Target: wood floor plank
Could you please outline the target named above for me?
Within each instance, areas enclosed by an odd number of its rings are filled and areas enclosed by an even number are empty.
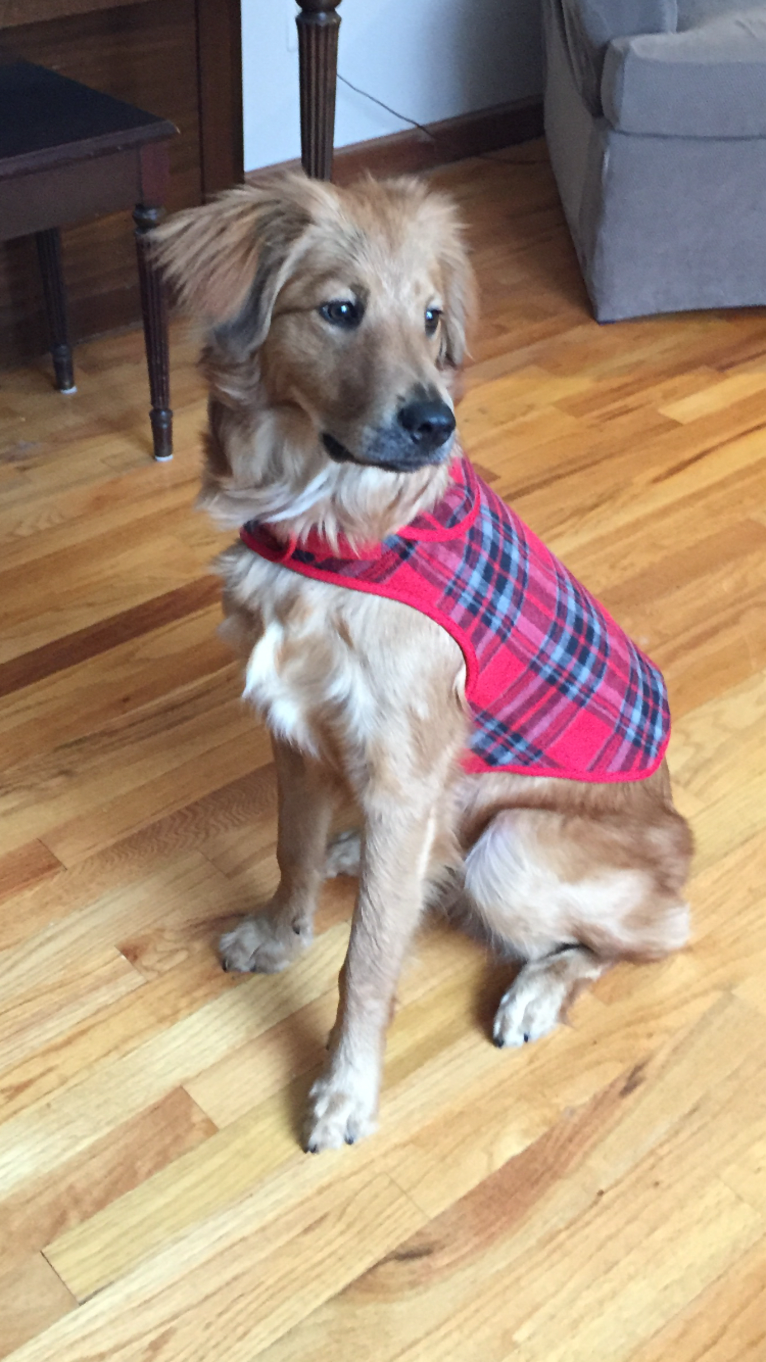
[[[68,868],[55,872],[48,879],[14,894],[0,918],[0,949],[29,939],[45,927],[94,902],[98,896],[122,886],[130,886],[187,853],[211,850],[209,860],[215,864],[222,840],[263,820],[262,846],[274,847],[276,798],[273,763],[269,763],[179,808],[175,809],[137,831],[124,836]],[[211,920],[215,925],[227,910],[212,911]],[[254,879],[249,901],[254,902],[256,883]],[[242,856],[246,869],[251,868],[249,856]]]
[[[747,433],[717,442],[708,432],[701,432],[690,453],[685,429],[677,427],[653,442],[658,468],[653,478],[643,472],[645,449],[641,447],[613,455],[608,473],[603,470],[604,460],[587,456],[583,463],[555,479],[556,498],[551,496],[550,479],[541,482],[538,471],[525,492],[523,483],[519,493],[513,488],[517,478],[505,474],[504,482],[512,484],[508,494],[525,520],[543,536],[558,545],[586,542],[608,523],[618,535],[638,517],[660,516],[682,499],[713,486],[721,479],[739,472],[754,471],[762,462],[763,435],[759,425]],[[495,441],[481,457],[503,466],[504,448]],[[594,464],[599,465],[599,478],[592,477]],[[588,450],[591,444],[586,437],[583,442]]]
[[[56,498],[38,498],[29,502],[9,501],[0,505],[0,528],[4,541],[3,568],[16,568],[50,554],[63,555],[73,546],[91,541],[95,532],[101,534],[108,529],[113,535],[130,532],[134,520],[145,514],[154,514],[165,509],[176,511],[195,495],[196,471],[182,464],[157,474],[149,465],[143,479],[131,472],[119,477],[102,472],[102,476],[59,494]]]
[[[130,640],[213,603],[220,593],[216,579],[205,577],[164,593],[128,610],[124,610],[96,624],[91,624],[0,664],[0,696],[30,685]]]
[[[758,812],[766,800],[766,772],[759,772],[728,791],[718,799],[707,804],[696,814],[695,827],[699,841],[698,864],[704,866],[725,857],[731,851],[747,843],[762,830],[763,821]]]
[[[338,991],[334,981],[330,990],[254,1040],[232,1051],[226,1058],[199,1073],[184,1086],[219,1127],[227,1126],[279,1089],[280,1084],[312,1069],[321,1062],[328,1033],[337,1012]],[[450,1009],[448,991],[454,988],[454,976],[458,972],[471,987],[500,991],[508,970],[492,971],[473,945],[438,922],[422,929],[398,990],[399,1007],[411,1009],[400,1041],[396,1031],[392,1038],[390,1080],[398,1081],[419,1062],[410,1032],[418,1036],[418,1048],[433,1049],[436,1032],[445,1044],[467,1020],[458,1006]],[[341,902],[339,920],[349,924],[353,905],[353,886],[349,884],[345,902]],[[328,914],[320,906],[319,929],[327,930]],[[442,1028],[451,1022],[453,1029],[449,1034]]]
[[[766,389],[766,374],[762,369],[729,375],[719,383],[706,389],[664,404],[661,409],[664,414],[684,424],[707,417],[712,413],[728,409],[737,402],[754,394],[763,394]]]
[[[67,555],[67,574],[57,575],[57,560],[40,560],[23,571],[24,589],[11,591],[9,575],[0,573],[0,588],[4,594],[6,619],[0,655],[4,664],[24,653],[41,649],[60,637],[63,617],[68,617],[70,633],[78,634],[123,610],[135,610],[170,590],[187,590],[190,578],[198,576],[201,565],[193,551],[165,526],[164,516],[158,516],[157,523],[144,526],[143,534],[133,540],[119,539],[117,547],[99,546],[91,541]],[[102,563],[106,555],[113,564],[113,574],[104,574]]]
[[[670,1195],[660,1224],[639,1225],[640,1241],[616,1262],[608,1254],[592,1263],[600,1277],[584,1290],[572,1257],[552,1275],[552,1284],[560,1288],[554,1310],[541,1305],[539,1313],[524,1323],[516,1335],[529,1358],[560,1362],[567,1359],[619,1362],[652,1330],[672,1317],[691,1294],[707,1286],[761,1236],[762,1224],[742,1202],[719,1183],[711,1179],[697,1197],[681,1201]],[[612,1238],[620,1216],[615,1216],[605,1228]],[[562,1335],[562,1318],[569,1316],[568,1338]]]
[[[409,1004],[406,1027],[392,1028],[383,1109],[388,1118],[378,1145],[378,1157],[397,1182],[425,1210],[433,1214],[437,1206],[429,1198],[429,1160],[436,1171],[448,1160],[452,1173],[446,1188],[438,1177],[436,1195],[454,1197],[537,1136],[554,1106],[582,1102],[645,1053],[647,1033],[672,1026],[673,1010],[642,1012],[641,1039],[626,1026],[614,1030],[607,1015],[597,1017],[603,1028],[600,1045],[593,1047],[593,1025],[586,1043],[572,1030],[565,1051],[547,1059],[542,1051],[510,1064],[485,1041],[477,1052],[477,1037],[459,1003],[475,989],[476,975],[464,967],[458,986],[453,978],[446,987],[430,990]],[[46,1253],[79,1299],[106,1285],[153,1249],[170,1227],[178,1234],[246,1191],[262,1185],[267,1196],[270,1177],[286,1166],[294,1166],[291,1195],[298,1195],[305,1176],[316,1177],[296,1148],[296,1124],[286,1117],[283,1094],[254,1107],[206,1145],[47,1248]],[[429,1083],[439,1083],[442,1134],[428,1130],[426,1160],[417,1157],[425,1148],[412,1134],[427,1101]],[[685,987],[678,1003],[687,1017],[699,1015],[711,1001],[706,993],[691,996]],[[354,1156],[358,1162],[375,1156],[375,1146],[367,1145]],[[264,1151],[256,1165],[246,1158],[244,1151],[251,1146]],[[301,1101],[309,1079],[290,1085]],[[470,1092],[471,1126],[460,1120]],[[476,1142],[476,1118],[480,1115],[483,1138]]]
[[[71,865],[116,841],[199,800],[209,793],[214,793],[226,783],[253,773],[260,765],[270,761],[270,747],[264,734],[245,724],[245,715],[233,714],[234,735],[216,743],[213,732],[207,731],[205,741],[211,744],[206,750],[124,792],[100,806],[85,809],[45,830],[45,842],[65,864]],[[99,791],[94,790],[93,797],[95,803]]]
[[[488,1297],[468,1302],[461,1319],[450,1322],[458,1336],[471,1337],[483,1356],[500,1357],[510,1338],[521,1344],[526,1356],[536,1358],[620,1359],[677,1312],[687,1298],[710,1285],[726,1267],[762,1237],[762,1223],[739,1198],[730,1196],[712,1171],[741,1138],[742,1108],[712,1146],[707,1143],[707,1122],[685,1123],[624,1181],[606,1193],[579,1219],[575,1233],[563,1231],[541,1244],[510,1273],[498,1274]],[[498,1329],[494,1321],[500,1313],[505,1328],[497,1348]],[[503,1288],[514,1303],[502,1307],[499,1292]],[[724,1097],[730,1101],[736,1096],[730,1082]],[[625,1216],[626,1201],[632,1208],[629,1224]],[[478,1333],[468,1334],[465,1326],[472,1324]],[[539,1264],[540,1280],[534,1286]]]
[[[175,858],[132,886],[98,896],[81,910],[70,913],[63,924],[57,923],[0,953],[0,964],[4,978],[3,1001],[8,1006],[33,987],[43,996],[47,984],[56,977],[76,979],[83,962],[99,953],[119,953],[122,963],[140,984],[142,977],[121,953],[121,946],[148,925],[160,926],[169,920],[180,919],[191,934],[197,921],[208,922],[209,904],[227,891],[227,880],[200,852]]]
[[[79,952],[76,970],[66,957],[49,962],[41,980],[24,973],[24,986],[19,990],[18,982],[12,980],[4,987],[0,1013],[0,1071],[12,1068],[64,1034],[83,1019],[97,1013],[142,986],[143,978],[117,949],[111,948]]]
[[[292,1325],[418,1227],[423,1216],[386,1176],[364,1172],[335,1180],[289,1212],[265,1221],[262,1206],[246,1199],[203,1234],[174,1247],[82,1306],[68,1327],[64,1320],[18,1351],[17,1362],[41,1362],[55,1356],[61,1362],[107,1353],[114,1362],[122,1362],[147,1354],[161,1362],[170,1357],[189,1359],[196,1355],[200,1338],[213,1334],[219,1356],[229,1362],[248,1362]]]
[[[371,1338],[375,1338],[376,1358],[383,1362],[411,1350],[413,1355],[441,1356],[445,1338],[439,1337],[431,1352],[426,1343],[440,1320],[445,1320],[472,1289],[472,1265],[477,1254],[491,1261],[511,1244],[522,1257],[541,1238],[548,1238],[586,1210],[593,1197],[593,1189],[582,1180],[569,1176],[598,1137],[601,1120],[620,1106],[623,1082],[620,1078],[579,1109],[565,1112],[536,1140],[481,1179],[473,1190],[459,1198],[349,1285],[337,1299],[321,1307],[264,1353],[269,1362],[291,1362],[303,1356],[321,1362],[341,1357],[363,1356]],[[456,1339],[464,1357],[479,1356],[468,1337]]]
[[[0,856],[0,901],[46,879],[62,870],[62,864],[40,840],[34,840],[5,855]]]
[[[676,995],[648,980],[631,1007],[588,1008],[588,1025],[582,1041],[578,1035],[567,1036],[567,1045],[545,1060],[532,1058],[523,1073],[494,1071],[482,1090],[475,1084],[473,1101],[468,1111],[456,1101],[447,1109],[445,1093],[438,1117],[426,1122],[416,1136],[399,1143],[385,1164],[395,1179],[431,1215],[441,1214],[457,1197],[470,1193],[480,1180],[520,1150],[515,1127],[524,1112],[517,1107],[524,1098],[532,1113],[540,1104],[562,1110],[583,1105],[618,1079],[631,1093],[642,1087],[646,1076],[647,1087],[624,1106],[614,1138],[618,1145],[623,1127],[636,1111],[635,1122],[650,1146],[657,1143],[674,1119],[682,1119],[691,1107],[700,1088],[679,1092],[666,1111],[666,1099],[658,1099],[656,1114],[651,1105],[656,1087],[663,1091],[662,1076],[676,1065],[676,1055],[691,1047],[697,1062],[694,1041],[701,1020],[711,1017],[711,1025],[719,1020],[720,998],[688,980]],[[726,1060],[713,1053],[706,1071],[713,1079],[717,1071],[726,1073]],[[638,1157],[641,1149],[635,1141],[626,1145],[628,1163]],[[759,1045],[761,1039],[743,1026],[749,1044]],[[607,1125],[600,1135],[607,1141],[611,1128]],[[444,1179],[443,1167],[450,1167],[450,1178]],[[708,1027],[702,1026],[702,1049]],[[666,1086],[675,1092],[672,1076]]]
[[[273,1182],[285,1181],[282,1201],[301,1196],[304,1186],[317,1186],[317,1178],[334,1177],[331,1164],[306,1158],[298,1148],[294,1103],[302,1105],[312,1074],[288,1085],[294,1099],[285,1111],[285,1080],[274,1096],[258,1102],[203,1147],[175,1163],[150,1183],[123,1197],[89,1221],[46,1246],[47,1256],[80,1299],[103,1287],[154,1251],[172,1224],[177,1236],[259,1186],[266,1201],[273,1195]],[[430,995],[430,1005],[423,1019],[440,1041],[444,1032],[444,1020],[454,986]],[[398,1047],[411,1078],[414,1064],[407,1062],[406,1053],[422,1039],[410,1026],[398,1046],[392,1036],[394,1064]],[[318,1069],[319,1049],[326,1036],[325,1025],[302,1045],[300,1069],[305,1066],[307,1047]],[[346,939],[346,931],[336,932],[336,949],[328,976],[337,975]],[[247,1156],[252,1147],[262,1151],[256,1162]],[[254,1091],[257,1095],[258,1067],[253,1068]],[[371,1157],[361,1150],[361,1162]],[[280,1034],[270,1039],[279,1044]]]
[[[672,1314],[679,1278],[704,1286],[762,1236],[762,1221],[708,1171],[719,1167],[742,1140],[742,1114],[748,1102],[748,1086],[763,1069],[763,1053],[755,1046],[753,1059],[717,1090],[714,1074],[708,1070],[705,1106],[689,1095],[690,1122],[678,1106],[659,1130],[643,1099],[643,1081],[618,1079],[577,1111],[567,1111],[535,1144],[506,1162],[350,1286],[333,1307],[323,1307],[264,1355],[272,1362],[308,1356],[320,1362],[339,1356],[356,1356],[365,1336],[376,1338],[376,1359],[484,1356],[500,1362],[521,1347],[525,1357],[617,1359],[628,1356],[635,1337],[652,1331],[665,1310]],[[629,1110],[652,1135],[631,1146],[628,1161],[611,1164],[603,1148],[604,1131],[620,1131],[622,1110]],[[716,1144],[705,1144],[711,1106],[726,1117]],[[694,1262],[680,1264],[677,1242],[693,1245]],[[704,1227],[699,1235],[683,1230],[686,1216]],[[706,1024],[695,1048],[702,1055],[709,1032]],[[677,1085],[683,1092],[684,1072],[678,1071]],[[625,1204],[632,1206],[630,1224],[626,1223]],[[705,1146],[689,1157],[697,1141]]]
[[[103,1065],[111,1066],[195,1013],[201,1007],[237,987],[237,983],[224,973],[208,951],[179,968],[165,973],[92,1016],[73,1024],[67,1033],[48,1045],[42,1044],[25,1060],[0,1075],[0,1104],[7,1121],[72,1088],[96,1072]],[[122,1113],[118,1111],[115,1116],[118,1124]]]
[[[65,1088],[54,1102],[43,1101],[25,1109],[0,1126],[0,1195],[86,1149],[105,1133],[156,1101],[234,1048],[256,1037],[293,1010],[296,986],[305,1002],[329,990],[342,957],[344,930],[328,931],[291,978],[279,976],[257,979],[258,988],[229,987],[181,1019],[115,1060],[87,1069],[79,1082]]]
[[[160,703],[146,705],[138,714],[129,713],[51,754],[46,753],[7,772],[4,790],[0,792],[0,813],[8,849],[38,837],[68,866],[177,809],[181,808],[271,760],[271,749],[264,729],[254,724],[238,697],[229,671],[208,678],[178,695],[172,714]],[[136,756],[132,763],[115,768],[115,754],[129,741]],[[179,743],[183,744],[185,760],[179,763]]]
[[[216,1128],[183,1089],[175,1089],[162,1099],[102,1138],[82,1156],[66,1162],[44,1177],[25,1185],[0,1206],[0,1272],[11,1269],[23,1253],[33,1254],[71,1227],[87,1220],[102,1208],[214,1133]]]
[[[766,962],[766,922],[763,911],[763,885],[766,872],[766,834],[760,829],[753,837],[736,843],[728,853],[700,868],[692,883],[692,900],[696,908],[693,946],[689,956],[690,963],[700,979],[705,979],[710,987],[730,992],[757,1007],[761,996],[760,991],[752,987],[754,980],[762,980]]]
[[[31,1254],[18,1257],[13,1266],[0,1274],[0,1357],[9,1356],[30,1339],[34,1338],[56,1321],[72,1310],[75,1304],[74,1299],[41,1254]]]
[[[663,1362],[672,1357],[675,1362],[745,1362],[759,1362],[766,1351],[766,1320],[763,1307],[763,1285],[766,1278],[766,1238],[762,1238],[705,1290],[701,1292],[663,1328],[631,1354],[629,1362]]]
[[[204,609],[103,652],[36,682],[29,678],[20,690],[0,704],[0,736],[8,767],[21,766],[37,757],[88,739],[92,735],[158,702],[163,703],[169,690],[180,696],[217,674],[235,675],[230,654],[216,634],[219,610]]]

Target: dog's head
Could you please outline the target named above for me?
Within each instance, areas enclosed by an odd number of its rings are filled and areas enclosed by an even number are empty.
[[[369,178],[346,190],[294,174],[264,184],[233,189],[209,204],[173,217],[157,234],[160,258],[188,310],[204,322],[214,368],[257,371],[259,387],[272,409],[299,420],[331,460],[404,472],[447,460],[454,436],[453,381],[464,355],[466,326],[473,302],[473,280],[455,210],[448,198],[409,178],[377,183]]]

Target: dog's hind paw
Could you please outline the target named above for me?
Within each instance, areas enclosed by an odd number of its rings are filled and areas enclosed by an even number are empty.
[[[502,997],[494,1020],[493,1031],[493,1043],[499,1047],[518,1047],[541,1038],[554,1030],[560,1021],[566,991],[556,986],[557,982],[542,965],[528,964],[520,972],[513,984]]]
[[[599,958],[584,946],[575,945],[555,951],[547,957],[526,963],[501,1000],[495,1019],[493,1030],[494,1043],[499,1046],[519,1046],[545,1036],[566,1019],[568,1008],[585,984],[598,980],[611,965],[609,958]]]
[[[309,1096],[309,1106],[304,1128],[303,1145],[306,1152],[315,1153],[356,1143],[376,1130],[375,1111],[375,1102],[368,1097],[342,1088],[335,1079],[329,1076],[318,1079],[312,1087]]]
[[[275,973],[285,969],[295,958],[297,951],[288,949],[279,936],[268,916],[264,914],[253,918],[247,917],[232,931],[221,937],[220,944],[221,959],[224,970],[231,972],[250,973]],[[301,947],[309,943],[301,942]]]
[[[337,834],[330,842],[327,849],[325,868],[325,877],[331,878],[341,875],[355,876],[359,874],[361,854],[361,844],[359,831],[349,830]]]

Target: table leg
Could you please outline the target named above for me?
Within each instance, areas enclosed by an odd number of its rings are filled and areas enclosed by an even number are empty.
[[[297,0],[301,11],[296,16],[299,44],[302,165],[307,175],[326,180],[332,179],[338,37],[340,17],[335,11],[341,0]]]
[[[39,264],[41,272],[50,339],[50,351],[54,368],[56,386],[59,391],[65,393],[74,393],[76,389],[74,381],[72,354],[69,338],[65,287],[63,277],[60,232],[57,227],[35,233]]]
[[[169,403],[169,366],[167,308],[164,288],[159,272],[153,263],[149,233],[159,224],[163,215],[163,209],[137,204],[133,214],[135,229],[142,308],[151,401],[150,421],[152,426],[155,460],[166,461],[172,457],[172,413]]]

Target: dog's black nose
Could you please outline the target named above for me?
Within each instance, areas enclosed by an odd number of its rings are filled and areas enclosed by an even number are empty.
[[[398,411],[398,420],[417,445],[425,449],[437,449],[447,441],[454,432],[456,424],[454,413],[445,402],[438,400],[421,400],[409,402]]]

